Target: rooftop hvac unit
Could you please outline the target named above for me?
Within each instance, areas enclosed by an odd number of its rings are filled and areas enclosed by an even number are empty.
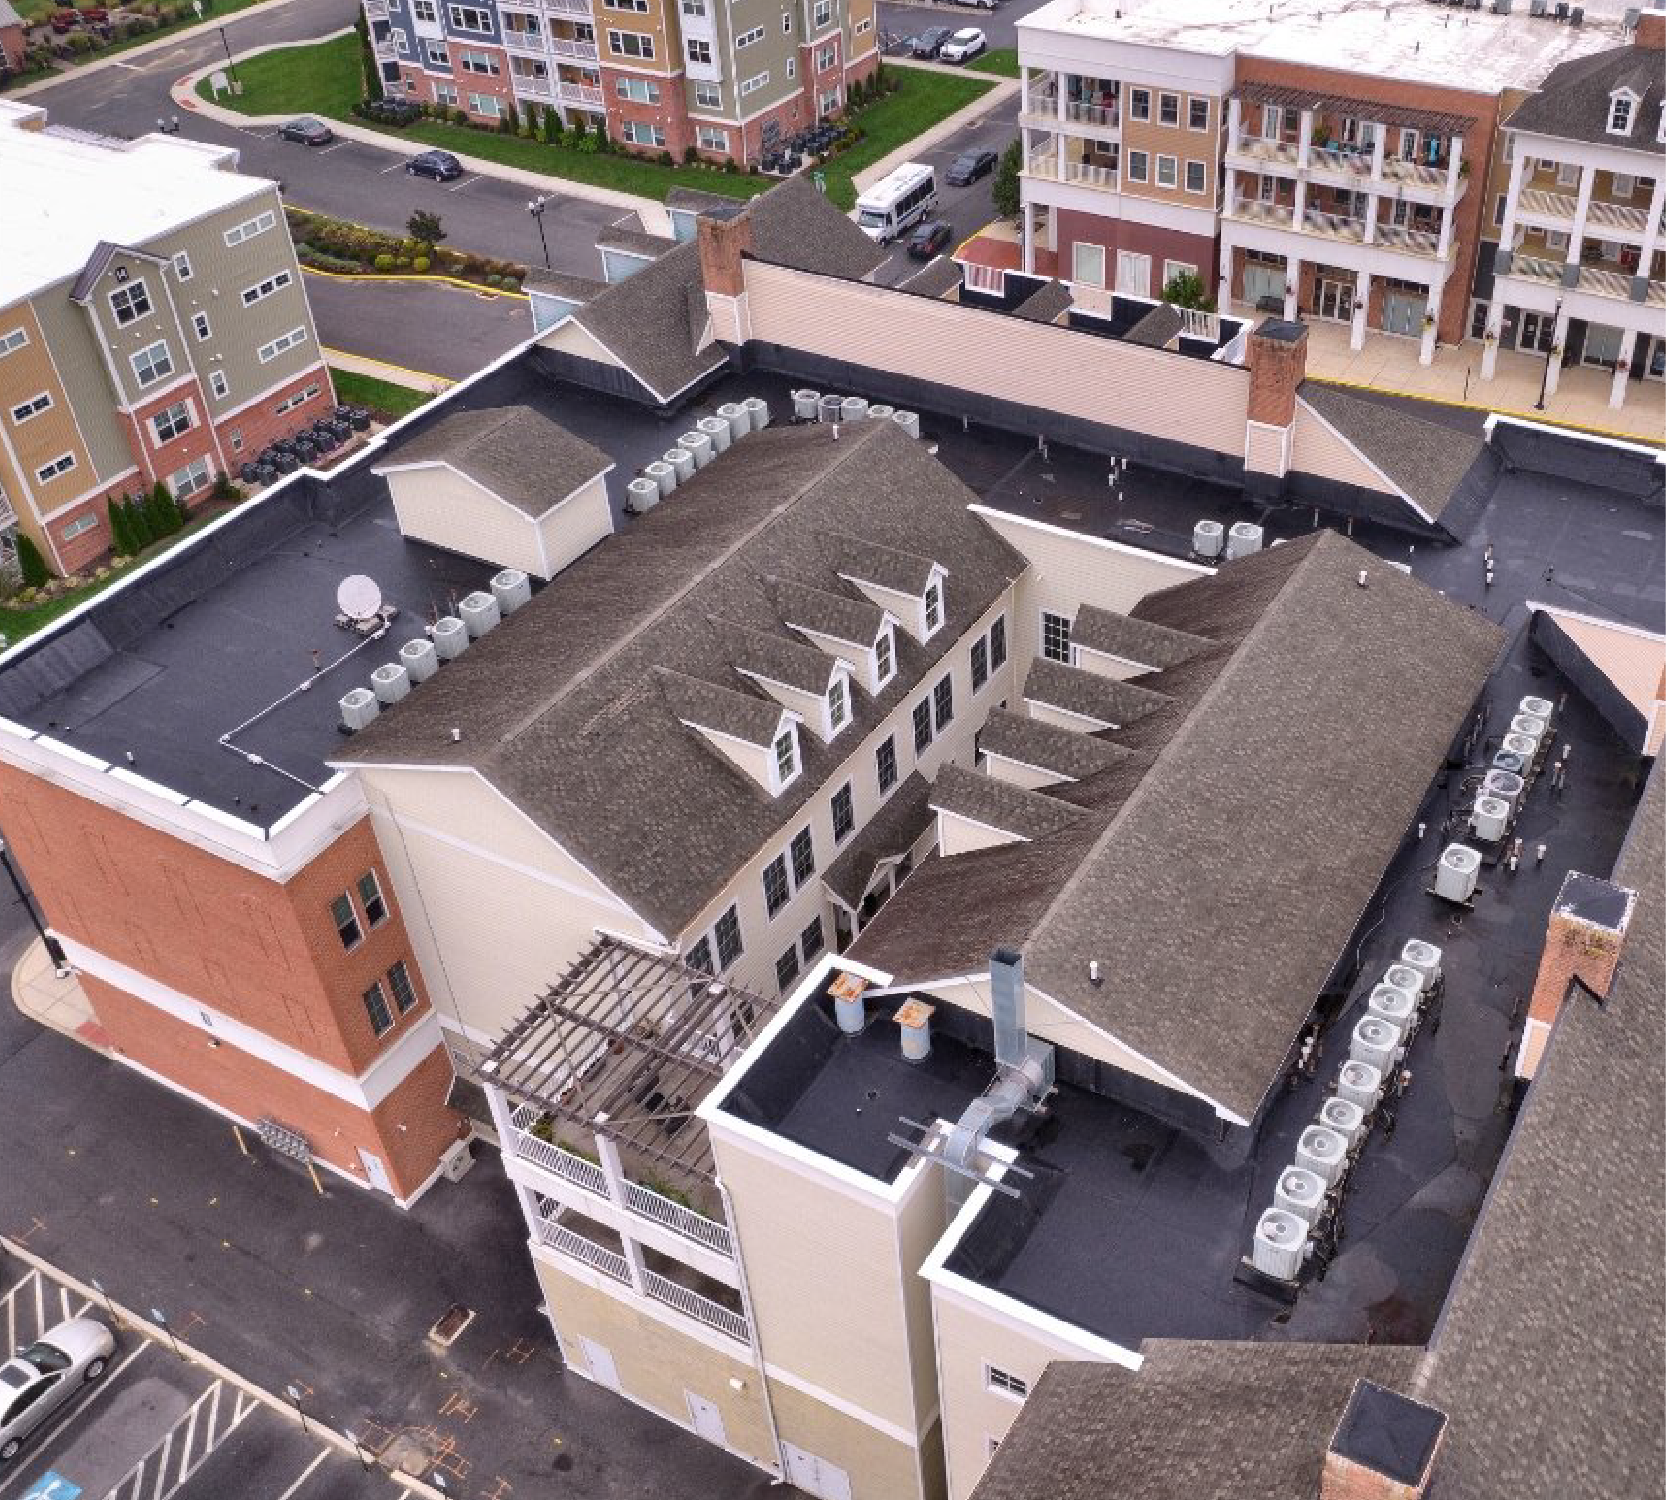
[[[1531,0],[1530,7],[1530,16],[1544,18],[1548,13],[1548,0]]]
[[[1399,962],[1416,969],[1425,976],[1424,989],[1429,990],[1440,982],[1442,951],[1439,947],[1421,939],[1410,939],[1402,947]]]
[[[1220,557],[1224,547],[1225,529],[1218,521],[1205,519],[1197,522],[1194,526],[1192,547],[1197,555],[1208,558]]]
[[[696,468],[694,458],[688,450],[680,447],[674,447],[663,454],[663,461],[674,470],[679,484],[685,483],[693,477]]]
[[[887,404],[871,404],[868,409],[867,416],[869,420],[889,421],[894,419],[895,408]]]
[[[1510,733],[1523,735],[1536,741],[1543,740],[1549,726],[1545,720],[1534,715],[1518,714],[1511,720]]]
[[[1553,722],[1554,712],[1554,705],[1550,700],[1535,696],[1526,696],[1521,699],[1517,708],[1517,713],[1543,719],[1547,725]]]
[[[1372,991],[1367,1001],[1367,1014],[1389,1024],[1395,1029],[1397,1046],[1403,1042],[1415,1016],[1417,1007],[1415,1000],[1404,991],[1385,984],[1378,984]]]
[[[1244,557],[1261,550],[1264,544],[1264,529],[1257,524],[1239,521],[1233,524],[1226,533],[1225,556],[1228,561]]]
[[[728,402],[720,405],[715,415],[729,425],[732,439],[737,439],[749,434],[751,427],[750,416],[739,402]]]
[[[409,694],[411,686],[409,677],[404,666],[397,663],[389,663],[376,668],[371,675],[371,683],[375,696],[380,703],[390,705],[397,703]]]
[[[1323,1207],[1326,1186],[1322,1178],[1304,1168],[1292,1164],[1281,1173],[1275,1188],[1273,1208],[1301,1219],[1310,1227],[1316,1224]]]
[[[1447,900],[1460,903],[1469,901],[1475,893],[1481,861],[1481,855],[1470,847],[1453,843],[1442,854],[1436,869],[1435,894]]]
[[[1343,1065],[1338,1074],[1337,1097],[1348,1101],[1367,1113],[1374,1109],[1383,1085],[1383,1073],[1376,1067],[1363,1061],[1351,1060]]]
[[[1491,769],[1508,771],[1519,775],[1525,768],[1527,763],[1525,758],[1517,752],[1502,748],[1495,754],[1491,763]]]
[[[426,638],[418,638],[406,642],[400,649],[399,658],[413,684],[420,684],[435,675],[440,665],[434,643]]]
[[[500,623],[501,611],[496,599],[491,593],[476,590],[465,597],[459,607],[459,613],[470,637],[475,640],[485,635]]]
[[[706,435],[710,440],[715,455],[725,452],[732,439],[732,432],[728,423],[721,418],[707,417],[699,420],[696,425],[698,430]]]
[[[1513,809],[1523,792],[1525,784],[1521,776],[1515,772],[1505,768],[1494,766],[1483,778],[1481,794],[1505,800]]]
[[[433,629],[433,643],[437,654],[441,661],[450,661],[460,656],[468,646],[470,637],[462,620],[454,616],[445,616],[438,620]]]
[[[367,688],[354,688],[338,701],[342,725],[351,733],[367,726],[378,716],[379,704],[374,692]]]
[[[1264,1213],[1257,1225],[1253,1241],[1251,1260],[1256,1270],[1282,1281],[1294,1281],[1298,1276],[1305,1256],[1307,1241],[1307,1224],[1301,1217],[1277,1208],[1271,1208]]]
[[[644,477],[631,479],[626,486],[627,495],[626,508],[632,514],[643,514],[655,507],[661,499],[660,487],[656,480]]]
[[[1342,1136],[1350,1149],[1358,1145],[1365,1132],[1365,1112],[1359,1105],[1339,1097],[1332,1097],[1322,1106],[1317,1120],[1318,1124]]]
[[[686,450],[693,459],[696,470],[705,467],[715,455],[711,440],[705,433],[695,430],[681,435],[678,440],[679,448]]]
[[[1509,821],[1511,811],[1510,804],[1503,799],[1484,795],[1477,798],[1471,813],[1470,828],[1475,837],[1485,843],[1495,843],[1504,837]]]
[[[527,573],[517,569],[504,569],[494,576],[489,585],[503,615],[512,614],[531,600],[531,585]]]
[[[1390,965],[1385,972],[1382,982],[1407,993],[1415,999],[1421,996],[1428,987],[1426,976],[1417,967],[1400,963]]]
[[[659,460],[650,462],[644,466],[642,477],[652,480],[658,488],[661,498],[670,494],[677,487],[678,477],[672,464]]]
[[[852,423],[865,420],[867,415],[869,404],[867,400],[860,397],[853,396],[845,398],[842,404],[841,415],[841,422]]]
[[[1385,1076],[1397,1061],[1398,1033],[1392,1025],[1378,1017],[1367,1016],[1356,1023],[1351,1036],[1350,1061],[1365,1063]]]
[[[1505,734],[1502,744],[1502,751],[1515,754],[1521,757],[1524,765],[1531,763],[1537,753],[1538,741],[1526,735],[1515,733]]]
[[[918,414],[910,410],[897,409],[892,414],[892,421],[903,430],[912,439],[918,439],[921,434],[920,420]]]
[[[842,418],[844,398],[836,394],[825,394],[821,397],[818,407],[818,421],[828,424],[839,422]]]
[[[1319,1176],[1328,1186],[1334,1186],[1340,1179],[1346,1167],[1347,1147],[1344,1137],[1323,1125],[1309,1125],[1299,1138],[1295,1156],[1296,1165]]]
[[[801,420],[813,420],[817,418],[821,394],[815,390],[802,389],[792,392],[792,398],[795,418]]]
[[[754,396],[745,399],[742,403],[748,414],[751,432],[759,432],[769,425],[771,415],[767,400]]]

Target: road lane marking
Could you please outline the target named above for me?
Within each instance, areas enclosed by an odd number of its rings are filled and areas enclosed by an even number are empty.
[[[276,1500],[290,1500],[302,1487],[312,1475],[324,1462],[329,1456],[329,1450],[321,1450],[301,1474]]]

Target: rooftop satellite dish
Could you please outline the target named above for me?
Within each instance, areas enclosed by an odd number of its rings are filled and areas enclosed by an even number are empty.
[[[382,605],[382,593],[375,581],[368,576],[355,574],[345,577],[337,588],[337,603],[341,613],[356,621],[364,621],[377,617]]]

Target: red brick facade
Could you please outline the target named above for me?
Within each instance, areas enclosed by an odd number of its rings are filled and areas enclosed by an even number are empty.
[[[328,368],[321,362],[249,405],[218,421],[217,428],[230,473],[234,474],[241,463],[247,462],[273,441],[297,431],[328,415],[335,404],[335,395]],[[282,411],[288,401],[317,386],[317,393]]]
[[[21,70],[25,49],[24,28],[19,24],[13,24],[0,26],[0,60],[8,69]]]
[[[1213,287],[1213,268],[1217,263],[1216,240],[1211,236],[1185,234],[1129,219],[1114,219],[1075,210],[1054,209],[1055,232],[1054,239],[1061,276],[1071,276],[1074,263],[1074,247],[1078,242],[1102,246],[1105,250],[1105,279],[1108,287],[1116,288],[1118,251],[1125,251],[1150,256],[1150,289],[1134,289],[1138,295],[1161,296],[1164,262],[1173,261],[1194,266],[1206,289]]]
[[[141,404],[123,416],[127,439],[147,488],[160,480],[165,482],[196,459],[206,459],[210,478],[226,467],[208,417],[208,405],[200,383],[195,378]],[[186,432],[159,444],[152,419],[179,403],[187,405],[191,425]]]

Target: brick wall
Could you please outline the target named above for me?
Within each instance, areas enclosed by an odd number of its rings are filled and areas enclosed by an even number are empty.
[[[1547,934],[1528,1009],[1528,1028],[1515,1070],[1522,1078],[1532,1078],[1549,1031],[1571,986],[1576,979],[1601,998],[1607,994],[1623,945],[1626,920],[1613,927],[1584,919],[1565,908],[1576,895],[1588,900],[1593,892],[1606,891],[1621,899],[1627,894],[1622,889],[1578,872],[1568,873],[1549,920]]]
[[[1075,210],[1054,209],[1055,239],[1060,275],[1070,277],[1076,242],[1104,246],[1106,285],[1115,288],[1119,249],[1150,256],[1151,288],[1138,294],[1160,296],[1165,261],[1172,260],[1194,266],[1207,291],[1212,297],[1218,256],[1215,237],[1183,233],[1132,220],[1117,220]]]
[[[1248,421],[1288,427],[1294,418],[1296,392],[1305,375],[1306,349],[1306,331],[1303,327],[1300,337],[1292,341],[1265,337],[1253,331],[1248,342],[1248,362],[1251,378],[1248,408]]]
[[[206,457],[211,475],[222,467],[209,421],[207,400],[199,382],[193,381],[156,398],[142,402],[125,416],[126,435],[135,460],[149,487],[159,480],[165,481],[195,459]],[[185,433],[158,445],[152,423],[154,417],[181,401],[189,407],[193,424]]]
[[[1378,1472],[1333,1453],[1327,1453],[1321,1478],[1320,1500],[1419,1500],[1423,1490],[1418,1486],[1397,1483]]]
[[[219,421],[217,427],[232,474],[242,463],[250,461],[271,442],[291,434],[328,415],[335,403],[335,393],[326,365],[319,363],[258,401]],[[287,400],[315,386],[319,388],[316,395],[285,411],[278,410]],[[233,434],[241,435],[241,450],[234,449]]]

